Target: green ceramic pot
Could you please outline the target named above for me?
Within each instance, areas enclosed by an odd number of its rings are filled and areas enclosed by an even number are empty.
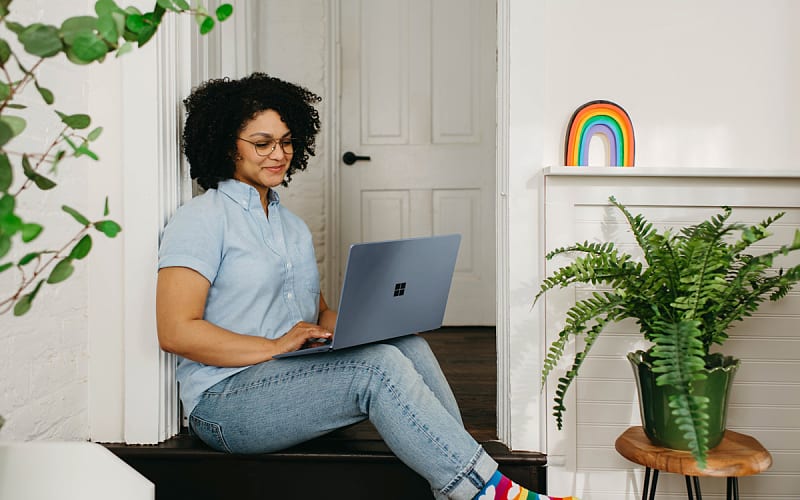
[[[652,366],[647,359],[645,351],[639,350],[627,355],[633,369],[639,396],[641,416],[645,433],[654,444],[677,450],[689,450],[688,442],[683,436],[683,432],[675,425],[668,402],[669,395],[675,394],[675,389],[668,386],[657,386],[655,380],[657,375],[652,372]],[[719,354],[712,355],[711,367],[707,372],[707,379],[693,383],[693,394],[710,398],[708,411],[709,415],[709,449],[719,444],[725,432],[729,392],[736,371],[739,365],[739,360],[729,356],[725,357]]]

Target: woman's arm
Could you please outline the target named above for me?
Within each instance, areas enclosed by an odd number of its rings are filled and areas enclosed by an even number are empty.
[[[239,334],[219,327],[202,319],[210,284],[199,272],[183,267],[168,267],[160,270],[158,275],[156,303],[156,314],[159,345],[164,350],[204,364],[223,367],[247,366],[269,360],[273,355],[296,350],[310,338],[326,338],[331,336],[330,331],[319,325],[300,322],[282,337],[273,340],[255,336]]]
[[[334,329],[337,317],[337,312],[329,308],[321,292],[320,295],[318,324],[328,332],[334,332]]]

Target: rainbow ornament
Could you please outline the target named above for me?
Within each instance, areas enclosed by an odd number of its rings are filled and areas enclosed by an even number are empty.
[[[584,104],[575,111],[570,121],[567,131],[565,153],[565,166],[588,166],[589,147],[592,137],[598,135],[602,137],[606,143],[609,166],[634,166],[634,159],[635,143],[633,126],[629,116],[623,108],[613,102],[604,100],[595,100]]]

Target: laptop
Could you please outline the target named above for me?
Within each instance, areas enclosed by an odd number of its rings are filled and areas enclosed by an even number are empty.
[[[299,350],[274,356],[276,359],[329,352],[439,328],[442,324],[461,238],[458,234],[446,235],[354,244],[350,247],[333,339],[326,345],[303,348]]]

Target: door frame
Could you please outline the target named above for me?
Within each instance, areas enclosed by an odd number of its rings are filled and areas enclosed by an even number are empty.
[[[509,90],[510,68],[509,45],[510,31],[509,0],[495,0],[497,11],[496,41],[497,61],[495,84],[496,92],[496,143],[495,166],[496,183],[495,190],[496,291],[497,411],[497,432],[499,440],[508,446],[511,441],[511,414],[510,313],[508,296],[509,286],[509,216],[507,198],[509,170]],[[340,18],[341,0],[334,0],[328,3],[329,35],[329,49],[326,76],[328,94],[337,98],[328,100],[328,117],[326,143],[330,145],[327,169],[330,182],[326,189],[330,229],[326,242],[325,271],[328,278],[325,293],[330,298],[338,297],[342,278],[339,273],[339,250],[341,243],[341,180],[338,174],[342,152],[339,136],[331,131],[341,129],[340,85],[341,81],[340,68],[341,47]]]

